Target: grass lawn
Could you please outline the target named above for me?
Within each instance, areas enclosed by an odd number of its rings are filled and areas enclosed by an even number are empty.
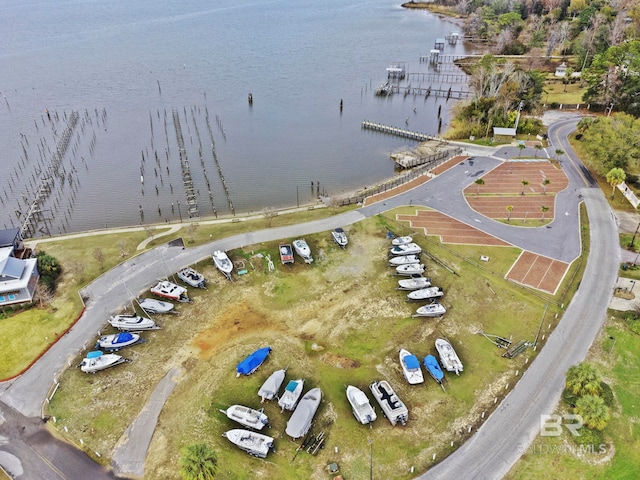
[[[563,84],[561,79],[556,79],[558,80],[547,81],[544,88],[546,93],[543,94],[544,102],[548,105],[552,103],[555,103],[568,105],[583,104],[582,96],[586,90],[586,87],[581,87],[579,81],[565,85]]]
[[[609,311],[607,320],[603,330],[590,350],[586,360],[596,364],[603,376],[614,392],[615,404],[612,410],[612,418],[604,431],[605,444],[600,454],[600,447],[581,453],[567,431],[559,437],[538,437],[534,440],[533,445],[514,467],[506,478],[512,480],[547,477],[552,478],[593,479],[634,479],[638,477],[638,465],[640,465],[640,433],[638,407],[640,396],[640,336],[630,331],[623,320],[624,312]]]
[[[219,454],[219,479],[266,478],[324,478],[328,462],[337,461],[345,478],[362,478],[368,472],[370,440],[375,478],[411,478],[411,466],[419,473],[448,454],[468,437],[468,427],[475,429],[494,406],[494,398],[504,396],[506,384],[512,385],[534,353],[531,349],[512,360],[507,360],[479,331],[519,340],[534,340],[540,324],[554,323],[560,299],[526,289],[502,279],[519,252],[517,248],[495,247],[444,246],[428,236],[414,235],[416,241],[445,267],[426,259],[431,282],[445,290],[442,302],[449,311],[440,319],[411,318],[418,304],[405,302],[405,292],[396,291],[397,279],[387,266],[388,228],[400,235],[411,233],[406,224],[395,221],[397,210],[348,226],[349,244],[347,250],[338,249],[327,232],[305,237],[313,250],[315,262],[309,266],[297,261],[291,268],[279,265],[278,242],[248,246],[229,253],[233,259],[251,260],[250,272],[229,283],[208,261],[196,266],[210,280],[207,291],[189,289],[193,304],[179,306],[180,316],[156,317],[163,329],[142,334],[148,342],[120,352],[133,362],[89,376],[72,367],[62,374],[60,386],[47,412],[57,417],[57,427],[76,445],[81,437],[87,452],[108,464],[113,447],[146,402],[157,382],[173,365],[182,368],[178,384],[163,410],[146,459],[145,478],[179,478],[176,467],[182,447],[204,441]],[[287,379],[304,378],[306,391],[316,386],[322,389],[323,401],[315,418],[311,433],[326,432],[326,447],[315,456],[303,451],[283,434],[289,414],[281,413],[275,401],[261,405],[256,391],[271,372],[288,366]],[[344,392],[350,383],[368,392],[370,382],[386,378],[409,408],[409,423],[404,427],[393,427],[381,415],[372,429],[355,422]],[[224,431],[237,427],[218,410],[237,403],[264,409],[273,426],[265,432],[276,439],[276,451],[263,461],[249,457],[221,436]],[[435,354],[434,340],[441,336],[450,339],[466,367],[461,375],[446,374],[446,393],[428,377],[423,385],[409,386],[403,379],[397,355],[402,346],[422,358],[429,353]],[[235,378],[235,365],[251,351],[268,344],[274,349],[267,361],[253,376]],[[270,273],[259,254],[271,254],[277,269]],[[474,261],[482,254],[492,258],[489,268]]]

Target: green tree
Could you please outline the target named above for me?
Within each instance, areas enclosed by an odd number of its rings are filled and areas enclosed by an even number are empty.
[[[549,184],[551,184],[551,180],[547,178],[545,178],[542,183],[543,187],[543,194],[547,195],[546,194],[546,189]]]
[[[576,405],[574,409],[574,413],[581,415],[584,423],[589,428],[601,431],[605,428],[610,418],[610,410],[602,398],[596,395],[586,395],[581,397],[576,401]]]
[[[541,144],[537,143],[534,147],[536,151],[535,156],[536,159],[539,152],[539,151],[543,149],[543,146]]]
[[[613,199],[615,192],[615,188],[625,180],[626,176],[625,171],[621,168],[613,168],[607,173],[606,177],[607,181],[612,187],[612,192],[611,199]]]
[[[217,454],[205,444],[202,443],[189,446],[183,449],[179,462],[181,468],[180,472],[184,480],[210,480],[214,479],[217,468]]]
[[[555,150],[556,160],[559,160],[559,157],[563,155],[564,153],[564,151],[560,149],[557,149]]]
[[[522,180],[521,183],[523,186],[522,190],[521,195],[524,195],[526,186],[530,184],[529,183],[527,180]]]
[[[601,390],[601,376],[595,367],[589,363],[582,363],[573,366],[568,369],[566,377],[566,388],[570,390],[575,395],[583,396],[586,395],[598,395]]]
[[[520,159],[523,150],[527,147],[526,146],[524,143],[518,143],[519,154],[518,156]]]
[[[512,213],[514,207],[512,205],[508,205],[506,208],[508,214],[507,221],[510,222],[511,213]]]
[[[541,220],[543,221],[545,217],[545,213],[549,210],[549,207],[547,206],[542,205],[541,208],[542,215]]]
[[[480,187],[485,184],[485,181],[481,178],[477,178],[474,183],[478,186],[478,188],[477,193],[479,197],[480,191]]]

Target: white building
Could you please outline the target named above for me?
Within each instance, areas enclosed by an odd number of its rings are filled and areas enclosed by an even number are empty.
[[[32,302],[39,277],[36,258],[29,258],[25,259],[21,258],[25,251],[19,228],[0,230],[0,307],[15,304]]]

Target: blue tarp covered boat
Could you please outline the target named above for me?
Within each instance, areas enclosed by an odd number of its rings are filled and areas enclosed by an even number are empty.
[[[442,385],[442,381],[444,377],[444,374],[436,358],[432,355],[427,355],[424,359],[424,364],[426,369],[430,374],[438,383]]]
[[[267,357],[271,350],[271,347],[265,347],[255,351],[247,357],[241,362],[237,366],[237,376],[244,375],[249,375],[253,373],[264,361]]]

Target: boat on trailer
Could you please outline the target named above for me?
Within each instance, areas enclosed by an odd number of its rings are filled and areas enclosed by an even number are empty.
[[[436,350],[437,350],[442,364],[447,371],[456,373],[456,375],[463,371],[463,365],[451,344],[446,339],[438,338],[435,343]]]
[[[304,379],[298,379],[296,380],[290,380],[285,389],[285,390],[278,400],[278,405],[281,407],[282,411],[287,410],[294,410],[295,407],[302,393],[304,384]]]
[[[393,266],[396,267],[401,265],[412,264],[420,264],[421,260],[418,255],[400,255],[389,259],[389,266]]]
[[[110,316],[109,322],[112,326],[122,331],[135,331],[154,330],[159,328],[152,319],[134,314],[118,314]]]
[[[391,242],[393,246],[403,245],[408,244],[413,242],[413,238],[410,236],[399,236],[401,237],[397,237],[393,238]]]
[[[342,228],[335,228],[331,233],[334,240],[336,244],[338,244],[341,248],[345,249],[348,243],[348,238],[345,232]]]
[[[400,265],[396,267],[396,272],[398,275],[409,276],[416,274],[422,274],[425,270],[425,265],[418,263],[408,264]]]
[[[79,365],[81,370],[85,373],[95,373],[101,370],[121,364],[130,361],[117,354],[105,354],[99,350],[89,352]]]
[[[349,385],[346,390],[346,396],[351,406],[354,417],[363,425],[369,424],[376,420],[377,416],[373,408],[370,403],[368,398],[364,392],[355,386]]]
[[[264,427],[269,425],[268,416],[261,410],[257,410],[241,405],[233,405],[224,410],[219,411],[223,413],[230,419],[246,427],[251,428],[256,430],[260,430]]]
[[[445,314],[446,310],[444,306],[439,303],[435,302],[419,307],[413,317],[439,317]]]
[[[295,251],[306,263],[311,264],[313,261],[313,257],[312,257],[310,248],[305,239],[297,239],[292,242],[293,247]]]
[[[231,274],[233,269],[233,264],[225,251],[217,250],[213,252],[212,257],[214,264],[223,274],[229,278],[231,278]]]
[[[382,410],[389,421],[394,426],[399,422],[404,426],[408,420],[408,410],[404,403],[399,398],[386,380],[382,380],[380,381],[376,381],[370,384],[370,389],[374,397],[379,404]]]
[[[423,277],[422,274],[413,274],[410,278],[399,280],[397,289],[402,290],[416,290],[429,287],[431,286],[430,277]]]
[[[322,393],[320,388],[315,388],[308,391],[302,398],[293,412],[287,424],[285,431],[294,440],[304,436],[310,428],[313,419],[321,401]]]
[[[420,254],[422,250],[420,246],[415,243],[409,243],[407,244],[397,245],[390,248],[390,254],[395,256],[404,255],[415,255]]]
[[[266,458],[269,450],[273,448],[274,439],[271,437],[266,435],[243,429],[234,429],[226,432],[222,435],[237,446],[251,455],[261,458]]]
[[[281,386],[284,380],[286,373],[286,369],[281,369],[273,372],[262,385],[258,391],[258,394],[261,398],[261,402],[264,402],[266,400],[271,400],[276,397]]]
[[[184,282],[192,287],[206,289],[206,280],[203,274],[200,273],[190,267],[188,267],[177,272],[177,276]]]
[[[419,301],[424,300],[429,300],[442,297],[444,294],[442,288],[433,286],[429,287],[412,291],[406,295],[409,300]]]
[[[433,355],[430,354],[424,357],[424,365],[427,372],[431,375],[434,380],[444,388],[442,384],[444,377],[444,373],[441,368],[437,360]]]
[[[294,262],[293,250],[291,244],[279,244],[279,252],[282,264],[290,264]]]
[[[100,350],[109,351],[117,351],[121,349],[135,344],[141,341],[141,338],[139,334],[128,332],[118,332],[120,333],[111,334],[100,337],[97,342],[95,348]]]
[[[150,290],[152,294],[162,298],[185,303],[186,302],[191,302],[187,294],[187,289],[174,283],[167,280],[161,280],[153,287]]]
[[[159,300],[151,298],[142,298],[138,300],[138,304],[142,310],[150,314],[157,314],[174,313],[174,304],[172,303]]]
[[[424,377],[421,369],[419,360],[416,355],[412,354],[404,348],[399,351],[399,357],[403,375],[409,384],[413,385],[423,383],[424,381]]]
[[[261,348],[255,351],[248,356],[238,364],[236,369],[238,378],[241,375],[249,375],[255,372],[259,367],[265,360],[271,351],[271,347],[267,346],[268,347]]]

